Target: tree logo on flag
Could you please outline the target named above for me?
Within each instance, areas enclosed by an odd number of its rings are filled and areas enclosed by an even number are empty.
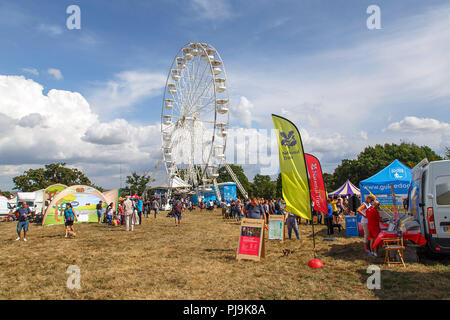
[[[280,132],[281,137],[282,137],[281,141],[281,145],[291,147],[296,145],[297,143],[297,142],[294,136],[294,131],[290,131],[286,137],[286,134],[284,132]]]

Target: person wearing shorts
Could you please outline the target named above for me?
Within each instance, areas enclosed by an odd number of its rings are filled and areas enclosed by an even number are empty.
[[[74,236],[76,235],[74,231],[73,225],[76,218],[76,216],[73,211],[72,207],[70,203],[68,203],[66,204],[66,208],[64,211],[65,231],[65,238],[69,237],[67,236],[69,235]]]
[[[181,203],[178,199],[174,207],[174,213],[175,223],[176,227],[179,227],[181,222],[182,216],[182,210],[183,208]]]
[[[98,219],[98,223],[100,224],[101,223],[102,213],[102,201],[99,201],[99,202],[96,207]]]
[[[27,241],[26,237],[28,232],[29,224],[28,217],[32,216],[31,215],[31,211],[24,201],[22,202],[20,207],[16,209],[15,214],[18,214],[18,219],[17,230],[18,238],[15,240],[18,241],[21,239],[21,232],[23,229],[24,235],[23,241]]]
[[[364,232],[364,249],[366,254],[371,255],[371,251],[369,248],[369,241],[368,237],[369,233],[368,226],[368,221],[366,216],[366,212],[368,208],[370,208],[372,204],[375,200],[375,196],[371,194],[367,196],[365,200],[362,204],[357,210],[357,214],[358,213],[362,215],[361,224],[363,228]]]

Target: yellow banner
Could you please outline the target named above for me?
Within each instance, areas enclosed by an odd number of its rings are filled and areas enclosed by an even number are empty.
[[[274,115],[272,115],[275,130],[277,131],[277,135],[279,151],[279,158],[282,182],[282,191],[283,197],[286,203],[286,211],[293,213],[303,218],[311,220],[311,201],[307,170],[302,143],[299,131],[295,125],[287,119]]]

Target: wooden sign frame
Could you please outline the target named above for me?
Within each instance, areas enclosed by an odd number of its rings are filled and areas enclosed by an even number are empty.
[[[285,228],[284,215],[269,215],[268,230],[268,240],[274,240],[283,242],[285,239]],[[280,221],[282,222],[281,239],[279,238],[271,238],[270,235],[271,225],[271,221]]]
[[[265,256],[265,248],[264,241],[265,237],[264,236],[265,226],[264,219],[255,219],[243,218],[241,224],[240,229],[239,240],[236,259],[238,260],[245,259],[249,260],[260,261],[260,258]],[[257,250],[257,255],[249,254],[241,253],[245,250],[242,250],[241,246],[246,239],[242,237],[250,237],[243,235],[250,231],[251,232],[257,231],[257,229],[260,229],[259,236],[249,236],[255,238],[259,238],[259,247]]]

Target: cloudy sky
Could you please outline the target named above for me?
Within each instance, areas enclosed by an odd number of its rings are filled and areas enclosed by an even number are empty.
[[[218,49],[226,67],[231,98],[231,127],[241,134],[270,136],[272,126],[271,113],[280,114],[294,121],[301,130],[305,151],[318,156],[325,171],[332,172],[342,159],[354,157],[367,145],[405,141],[427,146],[441,154],[450,143],[450,2],[443,0],[374,1],[356,0],[237,1],[231,0],[201,0],[127,1],[123,0],[67,1],[1,0],[0,8],[0,189],[7,190],[14,186],[10,178],[30,168],[37,168],[52,162],[63,161],[82,170],[97,184],[107,188],[117,187],[131,171],[151,171],[161,156],[160,129],[161,105],[165,82],[174,55],[186,42],[206,42]],[[381,10],[381,30],[367,29],[367,6],[377,3]],[[69,30],[66,25],[68,7],[74,4],[81,8],[81,30]],[[265,166],[251,166],[247,173],[251,177]],[[156,177],[165,178],[162,166]]]

